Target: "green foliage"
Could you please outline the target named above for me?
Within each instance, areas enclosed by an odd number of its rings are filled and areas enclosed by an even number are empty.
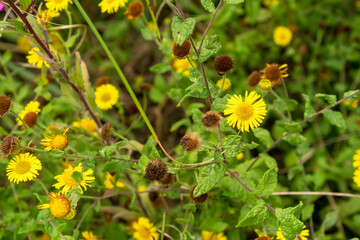
[[[200,168],[199,173],[198,179],[198,183],[193,193],[194,197],[198,197],[205,193],[209,192],[219,181],[223,176],[226,170],[226,168],[223,164],[219,163],[218,164],[214,164],[203,167]]]
[[[263,200],[259,200],[257,204],[250,210],[244,218],[240,220],[236,227],[243,227],[254,226],[264,222],[269,216],[269,212],[266,206],[266,204]]]
[[[346,124],[342,114],[339,112],[328,109],[329,110],[323,110],[322,113],[329,122],[334,125],[340,128],[346,129]]]
[[[214,14],[216,9],[215,10],[214,2],[213,4],[212,0],[201,0],[201,3],[205,10],[209,11],[210,13]]]
[[[179,18],[180,17],[175,16],[172,18],[171,27],[172,35],[174,42],[180,45],[182,45],[186,39],[187,40],[190,37],[194,30],[196,22],[196,19],[194,18],[188,18],[183,21]]]
[[[265,172],[265,173],[258,184],[256,188],[254,193],[259,196],[266,199],[267,198],[269,197],[276,187],[277,183],[277,173],[275,169],[276,168],[272,168]]]
[[[207,35],[204,40],[203,47],[202,45],[201,51],[199,56],[199,60],[200,62],[204,62],[208,60],[208,59],[219,51],[222,46],[218,35]]]
[[[261,128],[257,128],[253,130],[253,132],[256,138],[258,138],[260,142],[264,144],[267,148],[271,148],[270,147],[273,143],[274,142],[271,136],[269,131],[265,129]]]

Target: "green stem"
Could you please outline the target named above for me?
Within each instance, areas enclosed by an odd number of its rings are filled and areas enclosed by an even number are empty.
[[[166,213],[164,210],[163,217],[162,227],[161,234],[161,240],[165,239],[164,238],[164,234],[166,219]]]
[[[36,178],[35,177],[35,181],[39,183],[45,191],[47,194],[48,196],[49,194],[49,192],[45,185],[40,179]]]
[[[89,17],[85,11],[82,7],[78,0],[74,0],[74,2],[83,17],[88,24],[90,28],[93,32],[102,47],[108,56],[109,60],[110,60],[122,81],[126,88],[129,94],[137,107],[145,122],[152,135],[153,135],[155,139],[159,139],[154,129],[144,111],[134,92],[131,87],[128,81],[120,68],[106,44],[97,30]]]
[[[150,2],[149,0],[146,0],[147,6],[149,10],[151,16],[156,29],[158,36],[158,38],[161,42],[161,36],[159,28],[154,14],[153,10],[151,9]]]

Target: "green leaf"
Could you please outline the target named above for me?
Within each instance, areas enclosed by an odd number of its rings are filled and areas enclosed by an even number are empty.
[[[173,124],[170,129],[170,132],[176,131],[178,129],[183,126],[190,127],[191,123],[190,122],[187,118],[183,118],[185,119],[182,119]]]
[[[83,178],[81,172],[75,171],[74,171],[71,176],[74,180],[76,182],[81,182],[79,181],[83,180]]]
[[[230,158],[235,157],[240,153],[244,151],[244,149],[253,149],[260,145],[258,144],[253,142],[249,144],[250,143],[243,143],[242,141],[242,137],[238,135],[229,135],[225,137],[223,143],[223,147],[225,150],[225,154],[227,158]]]
[[[231,4],[238,4],[244,2],[244,0],[224,0],[226,3]]]
[[[255,137],[259,139],[261,143],[262,143],[268,148],[270,148],[274,141],[273,140],[271,136],[269,131],[263,128],[255,128],[254,130],[253,128],[253,132],[255,136]]]
[[[342,114],[339,112],[328,109],[329,110],[323,110],[322,113],[325,117],[331,124],[336,126],[340,128],[346,129],[346,124]]]
[[[308,95],[304,94],[302,94],[302,95],[306,102],[305,101],[305,106],[304,119],[305,119],[314,114],[315,112],[314,108],[312,107],[310,99]]]
[[[207,35],[204,40],[201,50],[200,54],[199,59],[200,62],[204,62],[213,55],[217,53],[222,46],[218,35],[213,35],[209,36]]]
[[[326,230],[328,230],[335,225],[338,219],[339,215],[339,211],[337,210],[338,211],[334,211],[326,213],[324,221],[322,223],[321,228],[321,232],[324,233],[325,233]]]
[[[336,95],[330,95],[321,93],[317,93],[315,96],[315,97],[324,98],[331,106],[335,106],[335,102],[336,104],[337,99]]]
[[[344,96],[344,98],[349,96],[353,94],[358,91],[360,90],[352,90],[350,91],[345,92],[343,98]],[[350,102],[355,100],[359,100],[360,98],[360,93],[358,94],[357,94],[347,100],[348,101]]]
[[[161,156],[159,152],[156,147],[157,143],[153,136],[150,136],[147,141],[142,150],[142,154],[139,160],[138,165],[138,166],[142,173],[145,173],[145,170],[148,163],[152,160],[156,158],[161,159]]]
[[[223,164],[212,164],[200,168],[199,171],[198,183],[193,193],[194,197],[198,197],[205,193],[209,192],[218,182],[224,175],[226,168]]]
[[[291,123],[289,123],[285,122],[284,124],[286,129],[289,131],[296,133],[298,133],[302,132],[303,129],[302,128],[300,124],[295,122]]]
[[[201,0],[201,3],[205,10],[209,11],[210,13],[215,14],[216,8],[215,10],[214,2],[213,4],[212,0]]]
[[[228,225],[227,223],[221,221],[217,218],[213,217],[208,217],[201,223],[200,228],[201,230],[210,231],[214,233],[219,233],[224,231]]]
[[[229,94],[225,95],[224,97],[220,98],[215,98],[212,107],[211,105],[212,110],[221,113],[219,112],[224,112],[225,108],[226,110],[227,99],[231,97],[230,96]]]
[[[278,208],[274,211],[281,229],[281,233],[282,233],[285,239],[295,239],[298,234],[300,234],[304,225],[298,218],[300,217],[301,209],[303,205],[302,201],[297,206],[284,209],[280,209]]]
[[[171,71],[171,67],[168,63],[162,62],[163,63],[159,63],[154,65],[150,67],[150,71],[160,74],[161,74]]]
[[[100,151],[99,149],[99,153],[108,160],[110,160],[117,148],[121,146],[125,146],[126,144],[126,142],[125,141],[121,141],[119,142],[118,142],[112,145],[103,147]]]
[[[22,22],[17,20],[16,20],[11,19],[7,20],[17,33],[19,33],[23,35],[28,35],[28,32],[26,31]],[[6,27],[5,25],[4,28],[7,28],[7,30],[11,29],[11,28],[8,24]],[[4,25],[7,23],[5,22],[4,22]],[[3,26],[1,26],[2,28]]]
[[[277,173],[275,169],[276,168],[272,168],[265,172],[265,173],[259,183],[256,188],[255,193],[256,194],[263,198],[268,198],[274,190],[276,188],[277,182]]]
[[[131,166],[135,164],[132,162],[123,161],[119,160],[111,160],[113,161],[106,162],[106,163],[103,169],[103,172],[111,172],[122,173],[124,172],[131,167]]]
[[[56,149],[51,149],[53,150],[49,151],[49,154],[50,158],[55,159],[59,159],[63,157],[65,153],[64,151]]]
[[[296,147],[297,147],[304,142],[308,141],[307,140],[304,136],[299,133],[295,133],[293,132],[291,133],[283,139],[287,142]]]
[[[66,48],[70,48],[73,47],[77,39],[80,35],[81,31],[79,28],[76,33],[68,38],[66,42],[65,41],[65,46]]]
[[[252,208],[242,220],[240,220],[236,227],[247,227],[256,225],[262,223],[269,217],[269,213],[267,207],[266,209],[266,204],[263,200],[259,200],[261,201],[258,201],[257,205]]]
[[[186,39],[187,40],[190,37],[193,32],[194,28],[195,28],[196,20],[195,18],[188,18],[183,21],[185,22],[182,22],[180,18],[178,16],[174,16],[172,19],[171,27],[172,35],[174,42],[180,45],[182,45]]]

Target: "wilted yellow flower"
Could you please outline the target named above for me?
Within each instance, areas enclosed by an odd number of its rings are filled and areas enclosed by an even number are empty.
[[[37,101],[31,101],[26,105],[25,109],[20,112],[19,117],[17,120],[17,122],[19,126],[23,126],[23,122],[20,119],[24,120],[25,116],[26,116],[31,113],[33,113],[37,114],[41,111],[39,107],[40,105],[41,104]]]
[[[102,13],[106,12],[110,14],[117,12],[119,8],[123,8],[128,1],[128,0],[102,0],[102,2],[97,6],[101,7],[101,11]]]
[[[108,189],[113,189],[114,187],[115,180],[114,176],[112,176],[108,171],[106,174],[106,178],[104,182],[104,186]],[[117,180],[116,182],[116,186],[119,188],[124,188],[125,186],[121,181]]]
[[[273,35],[274,40],[275,44],[279,45],[280,46],[284,46],[282,47],[289,45],[292,39],[292,33],[290,29],[286,27],[282,26],[279,26],[275,28]]]
[[[262,78],[270,80],[272,84],[272,87],[275,87],[277,85],[281,85],[281,80],[284,78],[289,76],[288,72],[287,74],[288,67],[287,69],[288,65],[286,64],[281,65],[274,63],[276,64],[266,64],[267,66],[262,70],[260,71],[263,73]]]
[[[226,90],[230,89],[231,85],[231,82],[229,78],[226,78],[225,81],[223,81],[223,79],[218,80],[216,84],[221,90],[222,84],[223,85],[223,89],[222,90],[224,91],[228,91]],[[224,82],[224,84],[222,83]]]

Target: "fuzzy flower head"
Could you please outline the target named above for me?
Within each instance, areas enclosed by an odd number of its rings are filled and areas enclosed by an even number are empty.
[[[44,209],[49,208],[54,217],[61,218],[67,217],[66,216],[70,213],[71,215],[71,205],[69,199],[65,196],[64,196],[59,193],[55,193],[51,192],[50,195],[51,199],[50,203],[38,205],[38,209]]]
[[[83,193],[82,187],[86,192],[87,186],[91,185],[89,183],[93,182],[96,178],[93,176],[93,170],[91,169],[86,170],[88,171],[83,171],[82,163],[78,165],[78,166],[74,168],[70,166],[66,169],[65,169],[63,173],[54,177],[54,178],[59,182],[53,185],[56,189],[61,189],[62,187],[61,193],[66,195],[71,189],[76,189],[80,190],[81,193]],[[79,182],[75,181],[73,177],[74,173],[78,175],[81,179]]]
[[[306,228],[306,227],[304,224],[302,232],[299,234],[299,238],[300,236],[302,240],[306,240],[309,238],[307,238],[309,235],[309,230],[304,228]],[[283,240],[288,240],[282,235],[281,230],[281,228],[279,228],[276,234],[277,234],[276,239]],[[297,238],[293,239],[296,240],[297,240]]]
[[[95,95],[95,102],[98,107],[103,110],[107,110],[112,108],[118,101],[119,97],[119,93],[115,86],[114,86],[110,84],[104,84],[96,88]]]
[[[40,105],[41,104],[37,101],[30,101],[22,111],[20,112],[19,117],[17,120],[17,122],[19,126],[23,126],[23,121],[24,121],[31,127],[33,127],[28,124],[32,122],[27,120],[32,119],[35,117],[36,114],[36,119],[38,114],[41,111],[39,107]],[[23,120],[20,120],[21,119]],[[36,123],[36,120],[35,121]]]
[[[289,74],[287,72],[288,68],[287,64],[284,64],[280,66],[279,64],[265,64],[267,65],[262,71],[261,69],[262,74],[263,72],[262,79],[267,79],[272,82],[272,87],[274,87],[278,85],[281,85],[281,80],[284,78],[289,76]]]
[[[46,2],[46,7],[50,10],[61,11],[65,9],[68,9],[68,5],[71,4],[72,4],[72,0],[45,0]]]
[[[68,130],[68,127],[64,132],[63,134],[58,134],[52,137],[46,136],[43,137],[45,138],[41,140],[40,144],[44,146],[46,151],[49,151],[53,149],[63,150],[68,146],[69,140],[67,136],[65,135]]]
[[[96,137],[97,135],[97,131],[96,133],[97,128],[96,123],[91,119],[80,119],[82,120],[73,122],[73,126],[76,127],[84,129],[89,132],[93,133]]]
[[[290,44],[290,43],[292,39],[292,33],[290,29],[286,27],[281,26],[277,26],[279,27],[276,27],[273,34],[273,38],[276,45],[278,45],[284,47]]]
[[[249,128],[253,129],[259,127],[263,120],[267,112],[265,103],[261,96],[253,91],[249,95],[247,91],[246,91],[244,100],[241,95],[234,95],[230,98],[227,101],[226,109],[224,111],[224,115],[231,115],[227,117],[227,123],[233,128],[237,127],[240,131],[249,131]]]
[[[115,187],[114,182],[115,184],[115,180],[114,176],[113,176],[108,172],[107,171],[106,176],[104,183],[105,188],[109,189],[113,189]],[[119,188],[125,188],[125,186],[121,181],[117,180],[116,182],[116,186]]]
[[[103,237],[94,235],[92,231],[85,231],[83,232],[82,233],[82,237],[84,237],[80,240],[102,240],[102,238]]]
[[[102,13],[107,12],[109,14],[115,13],[120,9],[118,8],[123,8],[128,1],[129,0],[102,0],[100,4],[98,5],[101,9],[101,11]]]
[[[229,78],[225,78],[225,82],[223,79],[218,80],[216,84],[221,90],[222,87],[222,91],[228,91],[226,90],[230,89],[231,85],[231,82]]]
[[[224,236],[224,233],[214,234],[216,233],[205,231],[203,231],[201,232],[202,240],[227,240],[227,238],[228,237]]]
[[[133,238],[134,238],[137,240],[159,240],[159,233],[157,233],[157,228],[153,225],[155,224],[151,223],[149,219],[144,217],[141,217],[132,225],[134,230],[133,234]]]
[[[10,182],[14,182],[16,183],[29,181],[37,177],[38,173],[38,171],[42,169],[42,165],[39,159],[38,159],[33,155],[29,153],[21,153],[13,158],[9,163],[6,169],[7,175]]]
[[[271,89],[272,85],[271,81],[267,79],[264,79],[260,80],[260,81],[258,85],[260,89],[264,91],[269,91],[267,90]]]

